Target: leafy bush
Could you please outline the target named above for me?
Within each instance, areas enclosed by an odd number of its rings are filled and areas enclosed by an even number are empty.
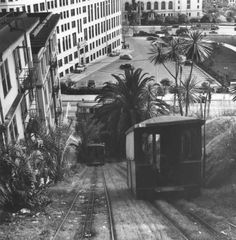
[[[23,208],[37,208],[43,204],[42,198],[39,195],[39,188],[36,188],[36,182],[35,173],[33,169],[30,164],[30,157],[27,153],[25,146],[21,144],[16,144],[12,146],[9,146],[7,150],[1,152],[0,159],[0,208],[3,208],[9,211],[17,211]]]

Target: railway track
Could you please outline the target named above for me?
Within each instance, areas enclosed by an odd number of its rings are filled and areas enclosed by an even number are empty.
[[[109,237],[110,240],[116,240],[116,234],[115,230],[111,204],[109,193],[107,188],[105,175],[102,167],[93,167],[93,171],[89,173],[91,177],[90,183],[90,187],[84,191],[77,191],[71,205],[68,210],[57,229],[52,239],[51,240],[65,239],[60,237],[60,233],[62,233],[64,229],[66,224],[71,222],[78,217],[79,221],[75,223],[75,230],[71,239],[77,240],[88,239],[92,239],[96,235],[100,233],[96,232],[95,219],[96,212],[99,209],[106,213],[108,227]],[[85,176],[86,172],[81,176],[81,178]],[[105,199],[105,205],[103,200],[103,199]]]
[[[206,221],[196,214],[192,212],[187,212],[182,209],[174,203],[173,202],[169,202],[173,207],[179,211],[179,213],[185,216],[193,222],[209,233],[213,238],[214,236],[214,240],[228,240],[233,239],[218,231]],[[152,203],[155,207],[162,215],[165,220],[172,225],[172,227],[176,229],[180,234],[182,238],[188,240],[193,239],[187,231],[179,225],[179,223],[174,220],[159,207],[156,204]],[[125,168],[118,166],[114,169],[124,178],[126,178]]]
[[[222,233],[217,230],[210,224],[207,221],[197,214],[191,211],[188,211],[182,208],[175,203],[174,202],[170,202],[170,204],[174,206],[180,213],[186,215],[186,216],[194,221],[198,224],[202,226],[213,236],[215,240],[231,240],[232,238]]]
[[[187,239],[191,240],[195,239],[210,240],[232,240],[232,238],[216,230],[216,229],[195,213],[187,211],[181,208],[174,203],[172,202],[165,202],[171,206],[167,208],[163,208],[162,208],[160,203],[161,201],[157,200],[159,201],[152,202],[153,206],[163,215],[166,220],[180,232],[181,232],[183,238],[187,240]],[[176,214],[170,214],[169,211],[172,207],[173,208],[179,213],[179,217],[177,214],[175,217],[172,216]],[[183,224],[181,217],[186,219],[185,220],[185,224]],[[164,209],[168,209],[168,211]]]

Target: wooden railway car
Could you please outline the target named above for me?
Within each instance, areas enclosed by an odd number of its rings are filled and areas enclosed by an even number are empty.
[[[87,150],[86,163],[89,167],[90,166],[94,165],[92,166],[104,165],[105,163],[105,144],[101,143],[92,143],[87,145]]]
[[[188,193],[189,192],[199,192],[202,180],[202,165],[201,158],[202,152],[201,135],[201,127],[205,121],[189,117],[173,116],[161,116],[155,118],[149,119],[133,126],[126,133],[126,147],[127,169],[127,178],[128,186],[137,198],[152,198],[166,194],[180,192]]]

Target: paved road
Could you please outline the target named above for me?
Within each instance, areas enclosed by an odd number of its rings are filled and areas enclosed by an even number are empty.
[[[129,42],[131,55],[133,56],[133,60],[122,60],[117,57],[111,59],[110,57],[104,58],[100,63],[100,69],[95,65],[88,66],[91,68],[96,68],[96,71],[89,74],[89,72],[82,73],[82,75],[76,74],[71,75],[72,80],[79,82],[74,87],[86,86],[89,79],[90,80],[95,80],[97,88],[103,86],[104,82],[115,81],[114,77],[112,77],[112,74],[121,74],[124,72],[119,68],[121,64],[127,63],[131,63],[135,68],[142,68],[145,73],[149,73],[150,75],[154,76],[157,81],[158,82],[165,78],[167,78],[174,82],[174,80],[164,67],[161,65],[154,66],[149,60],[151,47],[150,42],[145,39],[147,38],[142,37],[138,37],[135,38],[131,37],[125,39]],[[194,68],[193,75],[200,84],[204,81],[209,77],[204,72],[197,68]],[[190,66],[183,66],[183,79],[187,77],[190,70]],[[168,63],[167,65],[171,72],[174,72],[174,63]]]

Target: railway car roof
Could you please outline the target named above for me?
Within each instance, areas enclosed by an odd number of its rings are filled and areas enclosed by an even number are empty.
[[[126,134],[134,130],[135,129],[147,127],[157,127],[175,125],[194,124],[204,124],[204,120],[191,117],[177,116],[173,116],[167,115],[169,116],[160,116],[148,119],[133,126],[127,130]]]

